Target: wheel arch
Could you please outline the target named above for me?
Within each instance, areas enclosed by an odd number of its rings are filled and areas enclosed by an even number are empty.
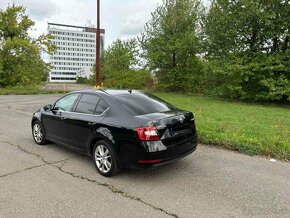
[[[97,134],[91,141],[89,145],[88,151],[90,156],[94,155],[93,154],[93,150],[96,143],[102,140],[104,140],[110,143],[114,147],[115,151],[116,152],[117,152],[118,146],[115,142],[116,141],[112,140],[109,138],[103,135],[99,134]]]
[[[40,121],[37,117],[33,117],[31,123],[31,127],[32,127],[34,122],[39,121],[40,123]]]
[[[94,155],[93,154],[94,145],[99,141],[104,140],[106,140],[106,138],[100,135],[98,135],[92,139],[90,145],[89,143],[89,147],[88,151],[90,156]]]
[[[42,112],[38,111],[34,113],[31,121],[31,128],[32,126],[35,121],[39,121],[41,124],[41,113]]]

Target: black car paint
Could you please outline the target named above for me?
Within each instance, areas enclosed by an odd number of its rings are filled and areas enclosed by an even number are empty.
[[[68,95],[75,93],[79,94],[78,98],[76,99],[71,112],[61,112],[54,110],[55,103],[51,108],[47,106],[34,113],[32,121],[39,120],[43,126],[46,139],[52,142],[59,144],[87,155],[92,156],[92,150],[95,143],[100,140],[104,139],[110,142],[114,147],[119,159],[119,163],[121,167],[134,167],[139,166],[148,167],[160,165],[179,159],[191,153],[196,149],[197,143],[197,136],[193,114],[176,108],[168,112],[157,113],[135,116],[132,115],[114,99],[114,96],[120,94],[128,94],[128,91],[111,90],[109,91],[80,91],[67,94]],[[73,112],[82,94],[89,94],[97,95],[105,101],[109,105],[109,109],[100,115],[93,115],[77,113]],[[140,127],[145,127],[151,125],[156,126],[161,137],[161,141],[142,141],[138,140],[137,134],[134,129]],[[183,124],[190,125],[190,132],[182,133],[175,136],[170,128],[177,124]],[[160,159],[162,163],[150,164],[141,164],[137,162],[140,160],[150,160],[152,159]],[[135,92],[135,94],[144,94],[141,92]]]

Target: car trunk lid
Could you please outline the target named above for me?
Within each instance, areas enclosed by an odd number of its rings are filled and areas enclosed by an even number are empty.
[[[155,113],[143,115],[135,116],[138,118],[147,121],[146,126],[155,126],[157,129],[159,134],[162,141],[165,146],[172,146],[178,144],[183,143],[192,139],[195,137],[195,123],[193,114],[190,112],[177,110],[175,111],[171,111],[159,113]]]

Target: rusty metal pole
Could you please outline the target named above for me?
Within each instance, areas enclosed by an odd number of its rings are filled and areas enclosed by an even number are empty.
[[[100,88],[100,56],[100,37],[101,39],[100,32],[100,0],[97,0],[97,23],[96,40],[96,88]]]

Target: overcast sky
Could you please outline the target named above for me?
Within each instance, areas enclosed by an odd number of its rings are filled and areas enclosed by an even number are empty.
[[[5,9],[10,4],[14,3],[18,5],[22,5],[26,7],[31,19],[35,21],[35,29],[30,34],[35,37],[43,33],[47,33],[47,22],[51,22],[72,25],[77,25],[84,26],[89,23],[96,24],[96,0],[0,0],[0,8]],[[156,8],[157,4],[161,4],[163,0],[101,0],[101,27],[106,29],[105,42],[107,46],[113,41],[119,38],[124,39],[136,36],[141,32],[145,24],[151,17],[151,13]]]

